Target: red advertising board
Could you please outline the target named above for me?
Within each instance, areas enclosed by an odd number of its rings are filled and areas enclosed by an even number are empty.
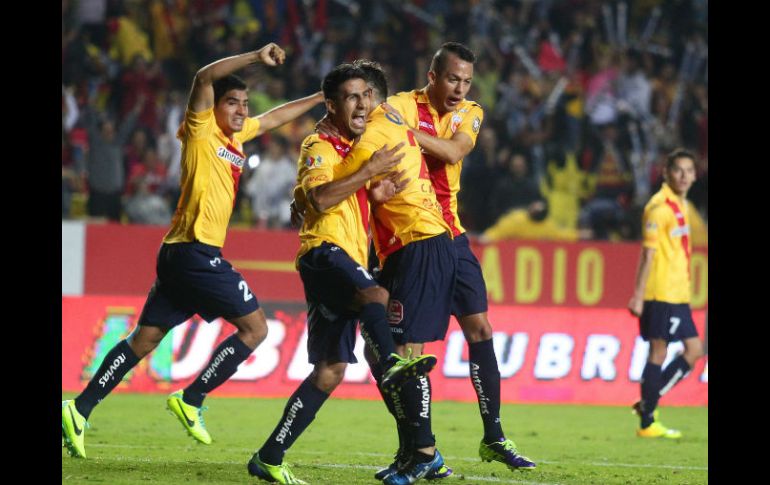
[[[622,309],[574,307],[547,307],[491,305],[489,315],[495,329],[494,342],[502,378],[501,395],[503,402],[535,403],[629,404],[638,399],[640,379],[647,353],[647,345],[638,338],[637,321]],[[62,297],[62,388],[66,391],[80,391],[96,370],[104,354],[134,326],[145,298],[133,296]],[[273,396],[288,397],[311,370],[306,358],[305,309],[301,303],[262,303],[269,316],[269,336],[232,378],[215,392],[221,396]],[[220,319],[206,324],[196,317],[175,328],[154,352],[134,369],[119,386],[117,392],[166,392],[186,386],[203,369],[216,345],[235,330]],[[427,351],[439,356],[439,364],[431,374],[434,400],[476,401],[476,397],[468,375],[467,346],[457,323],[452,321],[445,341],[428,344]],[[663,398],[666,405],[706,405],[708,401],[707,361],[701,360],[684,380]],[[378,399],[362,356],[363,342],[359,337],[356,350],[360,363],[348,367],[345,379],[335,393],[337,397]],[[695,311],[694,316],[699,332],[703,334],[704,311]],[[673,356],[681,344],[671,344],[669,358]]]
[[[510,241],[486,246],[473,243],[472,248],[482,264],[491,304],[544,307],[625,308],[631,291],[641,245],[632,243],[555,243],[520,241]],[[110,295],[146,295],[155,277],[155,256],[166,229],[160,226],[87,225],[84,293]],[[222,253],[243,275],[260,301],[304,301],[303,289],[293,263],[299,244],[295,231],[265,231],[230,229]],[[706,308],[708,300],[708,254],[700,249],[694,252],[691,260],[693,289],[692,306],[695,310]]]

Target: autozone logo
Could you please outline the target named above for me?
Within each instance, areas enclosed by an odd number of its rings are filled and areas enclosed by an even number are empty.
[[[403,319],[404,315],[404,309],[403,305],[400,301],[391,299],[388,305],[388,323],[391,325],[396,325],[400,323]]]

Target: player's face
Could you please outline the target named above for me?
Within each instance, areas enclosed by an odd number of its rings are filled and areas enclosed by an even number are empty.
[[[225,93],[220,99],[215,108],[215,117],[217,124],[228,137],[235,133],[240,132],[243,128],[244,120],[249,116],[247,91],[234,89]]]
[[[435,102],[434,108],[441,114],[455,110],[457,105],[464,99],[471,86],[474,68],[472,63],[464,61],[454,54],[449,54],[444,72],[438,73],[431,71],[428,73],[429,81],[433,94],[431,101]]]
[[[327,100],[327,109],[332,116],[336,126],[346,138],[352,139],[360,135],[365,131],[366,123],[366,119],[371,107],[371,90],[367,84],[363,79],[351,79],[346,81],[340,86],[337,98],[332,102]]]
[[[695,180],[695,165],[693,159],[686,157],[680,157],[675,160],[673,166],[667,170],[667,182],[675,193],[680,196],[685,196]]]

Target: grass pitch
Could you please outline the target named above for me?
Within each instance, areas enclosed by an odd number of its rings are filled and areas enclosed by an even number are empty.
[[[477,452],[482,429],[477,403],[433,402],[433,428],[439,448],[455,475],[437,482],[419,482],[450,485],[523,484],[540,485],[573,484],[707,484],[708,438],[707,408],[662,408],[662,422],[683,432],[682,440],[646,440],[634,436],[638,420],[627,407],[555,405],[502,405],[501,418],[508,437],[515,440],[520,451],[538,463],[537,470],[512,472],[500,463],[481,463]],[[204,418],[214,441],[209,446],[196,443],[165,408],[165,395],[113,394],[93,411],[85,442],[88,459],[72,459],[62,447],[62,484],[160,484],[169,485],[266,483],[249,476],[245,466],[254,451],[261,446],[281,416],[286,399],[227,398],[207,397]],[[285,461],[291,464],[296,476],[312,484],[377,484],[373,472],[391,462],[397,443],[394,422],[381,402],[332,399],[328,400],[312,424],[289,451]],[[73,394],[65,394],[62,399],[71,399]]]

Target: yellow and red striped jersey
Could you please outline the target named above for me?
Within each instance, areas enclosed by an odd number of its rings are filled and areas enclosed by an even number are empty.
[[[173,243],[198,241],[217,247],[223,246],[241,175],[246,157],[243,151],[243,143],[255,137],[261,124],[256,118],[245,118],[242,130],[229,139],[217,125],[213,108],[197,113],[186,110],[184,121],[177,134],[182,143],[181,174],[181,194],[169,230],[163,239],[163,243]]]
[[[652,264],[645,288],[644,300],[653,300],[671,303],[690,303],[690,257],[692,250],[689,221],[689,203],[675,194],[665,182],[661,189],[653,196],[645,207],[643,215],[643,247],[655,249]]]
[[[331,182],[334,176],[334,168],[350,152],[351,142],[343,138],[340,139],[312,133],[303,142],[298,163],[297,187],[302,190],[295,190],[295,195],[301,195],[305,200],[297,200],[306,207],[305,219],[299,234],[301,244],[295,263],[312,248],[319,246],[325,241],[339,246],[355,261],[366,269],[368,260],[369,204],[365,186],[338,204],[321,213],[317,212],[312,205],[306,202],[308,192],[315,187]]]
[[[387,102],[401,114],[409,125],[438,138],[450,139],[457,131],[467,134],[475,145],[484,115],[481,105],[469,100],[464,100],[459,103],[455,111],[439,116],[436,110],[431,106],[427,93],[423,90],[415,90],[408,92],[401,92],[389,97]],[[457,211],[457,194],[460,189],[460,176],[462,168],[462,159],[455,164],[449,164],[430,155],[424,154],[432,183],[436,191],[437,198],[442,208],[443,216],[456,236],[466,231],[461,224]]]
[[[373,152],[387,145],[391,148],[401,142],[406,143],[402,150],[406,153],[393,171],[406,170],[405,178],[411,179],[406,188],[383,204],[377,205],[373,209],[375,236],[375,247],[381,263],[392,253],[411,242],[429,238],[446,232],[451,234],[448,224],[443,220],[441,208],[437,200],[427,167],[418,144],[404,123],[378,106],[369,116],[365,131],[348,155],[334,170],[334,179],[343,178],[355,172],[372,156]]]

